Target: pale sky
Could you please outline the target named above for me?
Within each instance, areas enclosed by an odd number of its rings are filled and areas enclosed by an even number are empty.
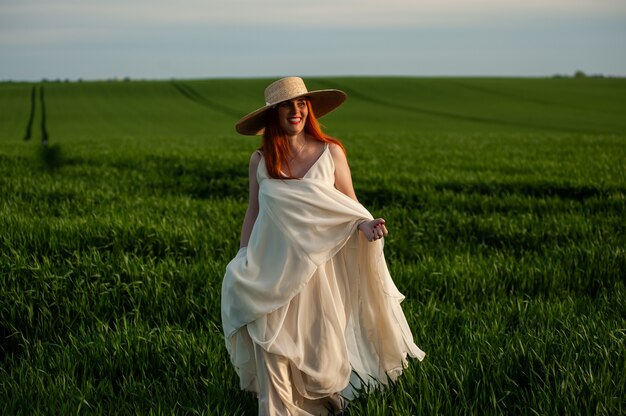
[[[592,74],[626,76],[626,0],[320,0],[305,2],[273,0],[0,0],[0,80],[139,78],[143,79],[306,76],[375,75],[443,76],[548,76],[556,74],[573,74],[577,69]]]

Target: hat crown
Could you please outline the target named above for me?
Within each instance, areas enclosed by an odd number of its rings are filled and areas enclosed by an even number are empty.
[[[283,78],[274,82],[267,87],[264,92],[266,105],[272,105],[304,95],[308,93],[308,91],[302,79],[298,77],[286,77],[288,78]]]

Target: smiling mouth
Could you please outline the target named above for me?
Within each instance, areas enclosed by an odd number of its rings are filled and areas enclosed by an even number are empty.
[[[301,122],[302,118],[300,117],[292,117],[294,118],[289,118],[287,119],[290,124],[297,124]]]

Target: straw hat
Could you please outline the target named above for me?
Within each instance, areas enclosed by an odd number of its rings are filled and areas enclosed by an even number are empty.
[[[312,91],[308,91],[302,79],[298,77],[287,77],[276,81],[269,85],[265,90],[265,105],[242,118],[237,122],[236,127],[237,132],[244,135],[258,135],[263,133],[265,126],[265,119],[267,111],[281,102],[301,97],[308,97],[312,106],[314,114],[318,118],[332,111],[340,105],[346,100],[347,96],[343,91],[332,89],[328,89]]]

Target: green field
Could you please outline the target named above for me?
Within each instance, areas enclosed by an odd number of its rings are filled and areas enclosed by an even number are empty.
[[[349,415],[429,415],[446,414],[626,415],[626,79],[398,78],[307,78],[309,89],[341,87],[351,96],[342,109],[322,119],[328,133],[342,139],[347,148],[357,197],[375,216],[385,216],[390,232],[384,247],[393,278],[406,297],[403,306],[417,343],[427,354],[424,362],[413,361],[395,386],[383,392],[372,392],[351,403]],[[233,125],[240,116],[262,105],[262,92],[269,80],[182,80],[152,82],[0,83],[0,414],[256,414],[256,401],[241,391],[225,350],[220,319],[220,285],[226,264],[235,255],[247,197],[247,161],[260,140],[236,135]]]

